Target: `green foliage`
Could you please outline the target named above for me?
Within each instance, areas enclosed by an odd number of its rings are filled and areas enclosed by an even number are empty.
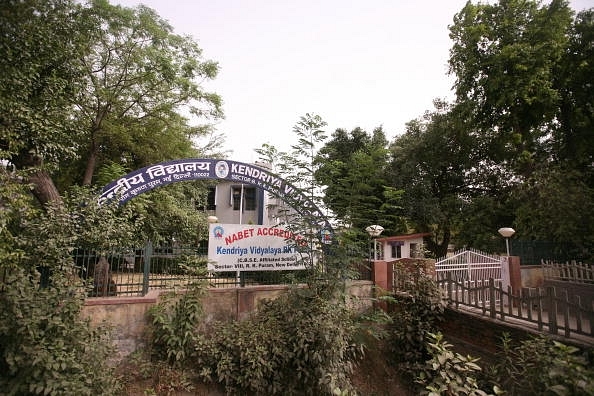
[[[329,300],[307,289],[295,289],[265,304],[258,312],[245,320],[215,323],[207,328],[197,326],[202,313],[199,300],[200,293],[195,290],[159,304],[151,311],[153,348],[156,355],[164,358],[177,367],[191,368],[203,379],[221,384],[231,394],[331,394],[337,388],[347,391],[352,389],[349,378],[361,348],[352,341],[356,327],[350,312],[341,300]]]
[[[192,139],[208,134],[210,128],[190,125],[187,117],[180,114],[186,111],[202,121],[222,116],[220,99],[216,94],[205,91],[201,85],[202,81],[215,78],[219,68],[215,62],[203,59],[202,50],[192,38],[174,34],[172,27],[153,10],[144,6],[129,8],[112,5],[104,0],[92,0],[78,16],[89,27],[85,32],[92,43],[89,54],[84,59],[85,85],[73,99],[78,108],[76,116],[85,127],[74,137],[79,144],[78,154],[85,162],[70,163],[71,168],[85,169],[81,182],[86,185],[90,184],[95,171],[105,161],[123,163],[127,166],[137,168],[166,159],[191,156],[195,153]]]
[[[18,266],[7,266],[3,264],[0,271],[6,271],[3,288],[0,294],[0,337],[3,341],[0,345],[0,387],[5,395],[113,395],[119,390],[119,383],[110,364],[114,353],[109,334],[105,326],[94,327],[80,316],[84,298],[82,285],[60,274],[54,273],[51,279],[51,287],[39,288],[39,274],[33,270],[28,271]]]
[[[592,110],[592,85],[586,82],[592,73],[592,40],[594,36],[594,10],[585,10],[576,16],[565,1],[538,2],[513,0],[504,2],[467,4],[454,18],[450,33],[453,44],[450,54],[450,72],[456,76],[456,104],[466,123],[466,134],[472,138],[470,163],[465,176],[466,184],[478,190],[469,195],[461,191],[462,204],[459,219],[455,219],[455,241],[459,246],[466,245],[494,251],[494,230],[504,225],[514,225],[517,238],[571,244],[580,259],[591,245],[593,232],[590,219],[576,214],[592,212],[594,178],[592,171],[592,128],[594,117]]]
[[[524,1],[515,0],[492,4],[483,3],[475,4],[469,3],[454,17],[454,23],[450,28],[450,36],[453,41],[450,60],[451,71],[456,74],[457,79],[455,85],[458,101],[472,105],[475,124],[483,127],[482,132],[490,137],[488,144],[492,160],[505,162],[521,173],[529,171],[531,164],[541,156],[539,139],[546,139],[546,134],[554,129],[553,123],[560,97],[559,87],[555,86],[556,69],[568,44],[568,34],[572,21],[570,8],[566,2],[556,1],[545,4],[535,1]]]
[[[594,394],[594,370],[591,361],[576,348],[550,339],[544,336],[533,337],[518,344],[512,342],[508,334],[504,334],[502,339],[503,344],[499,362],[490,375],[494,383],[498,384],[508,395],[548,395],[567,396],[571,395],[582,396]]]
[[[442,316],[445,306],[438,288],[434,280],[425,273],[423,260],[414,263],[414,268],[401,268],[396,270],[406,280],[400,289],[406,291],[395,296],[392,317],[393,322],[390,328],[390,351],[395,361],[403,373],[413,379],[416,373],[420,371],[429,357],[426,345],[430,339],[429,334],[437,333],[437,323],[442,320]]]
[[[444,257],[459,222],[467,223],[464,209],[467,201],[486,192],[484,185],[477,180],[469,177],[480,159],[476,157],[475,140],[471,135],[460,111],[444,102],[435,101],[435,110],[427,113],[421,118],[408,123],[406,132],[395,139],[391,147],[392,158],[389,167],[389,178],[393,187],[404,190],[402,205],[410,226],[418,232],[428,232],[433,235],[425,242],[433,257]]]
[[[199,202],[207,191],[202,181],[177,183],[169,185],[165,188],[160,188],[137,197],[124,205],[135,212],[143,219],[142,226],[144,235],[155,244],[167,243],[173,240],[183,244],[191,245],[205,238],[208,233],[208,223],[204,212],[196,210],[195,202]]]
[[[273,166],[276,172],[295,187],[301,194],[294,194],[297,199],[287,196],[283,198],[291,208],[279,219],[295,233],[303,236],[307,243],[299,244],[294,248],[302,254],[302,260],[307,270],[308,278],[307,282],[310,289],[322,292],[332,289],[331,294],[340,287],[343,280],[353,276],[353,264],[360,262],[361,254],[360,246],[351,246],[354,239],[352,234],[339,235],[334,234],[330,245],[323,240],[320,231],[330,226],[330,216],[325,214],[322,198],[322,188],[315,176],[320,166],[316,158],[316,150],[326,138],[323,128],[326,124],[319,115],[307,114],[299,119],[293,130],[298,140],[298,144],[293,144],[291,153],[280,152],[272,146],[264,145],[262,149],[256,150],[262,160]]]
[[[566,246],[567,251],[562,252],[567,258],[588,260],[594,256],[594,201],[594,188],[589,187],[582,172],[550,166],[546,166],[534,172],[518,190],[518,202],[516,222],[516,231],[522,235],[528,235],[536,240],[545,241],[554,241],[562,246]]]
[[[201,301],[204,290],[199,284],[195,284],[182,294],[172,292],[163,296],[163,301],[152,307],[149,313],[152,321],[152,346],[156,355],[166,360],[171,364],[177,366],[189,356],[196,342],[197,332],[197,325],[203,313]]]
[[[250,319],[244,321],[220,324],[211,330],[196,350],[195,367],[203,367],[202,375],[224,384],[229,393],[280,394],[330,394],[338,387],[343,390],[352,389],[349,378],[360,347],[353,343],[354,321],[344,303],[323,298],[309,290],[296,289],[268,303]]]
[[[452,345],[443,339],[443,335],[440,333],[433,334],[429,332],[427,342],[427,348],[432,358],[426,362],[424,370],[419,373],[415,382],[421,385],[423,389],[419,394],[432,396],[449,395],[461,395],[484,396],[488,394],[479,388],[476,378],[476,374],[481,371],[481,367],[477,364],[478,358],[474,358],[470,356],[464,356],[451,350]]]
[[[360,128],[356,128],[349,133],[342,129],[338,129],[332,134],[332,138],[320,149],[315,158],[318,168],[315,174],[317,182],[326,186],[324,192],[324,204],[332,210],[341,223],[359,231],[359,242],[367,240],[367,235],[364,231],[365,227],[371,224],[381,224],[388,235],[403,231],[403,225],[400,216],[400,200],[402,192],[389,187],[386,175],[386,167],[388,163],[388,143],[381,127],[374,130],[371,136]]]
[[[0,385],[7,394],[21,395],[38,394],[73,395],[114,394],[118,389],[118,382],[111,366],[114,351],[107,328],[103,325],[93,326],[81,316],[86,287],[78,278],[72,254],[75,247],[88,246],[100,251],[135,238],[134,223],[125,209],[108,206],[97,207],[96,195],[83,190],[66,195],[63,203],[52,203],[43,211],[36,208],[18,172],[12,174],[0,172],[0,275]]]
[[[84,25],[75,18],[80,6],[69,0],[8,0],[0,3],[0,22],[1,30],[0,51],[3,55],[0,60],[0,152],[0,158],[9,160],[19,168],[40,165],[39,159],[44,158],[44,167],[55,168],[60,161],[73,155],[72,135],[77,129],[77,119],[71,116],[73,108],[72,99],[80,88],[80,80],[84,70],[81,60],[86,53],[89,44],[80,35]]]

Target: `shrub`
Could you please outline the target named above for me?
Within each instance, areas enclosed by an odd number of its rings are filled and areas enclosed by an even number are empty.
[[[353,341],[355,325],[346,304],[338,299],[329,300],[309,289],[295,289],[271,301],[265,302],[261,310],[249,318],[241,321],[215,323],[208,330],[200,331],[195,324],[199,322],[200,311],[196,298],[189,293],[152,311],[153,319],[153,344],[158,355],[165,357],[172,363],[190,367],[203,379],[224,385],[228,393],[238,394],[329,394],[338,389],[344,394],[352,389],[350,378],[356,357],[361,350]]]
[[[415,382],[423,387],[419,394],[432,396],[447,395],[460,395],[485,396],[488,394],[479,388],[476,376],[482,369],[477,363],[478,359],[470,356],[464,356],[451,350],[452,345],[443,339],[443,335],[440,333],[433,334],[429,332],[427,347],[428,352],[432,358],[426,362],[424,368],[418,375]]]
[[[152,321],[151,334],[153,351],[155,355],[173,365],[177,365],[185,360],[194,347],[198,333],[197,326],[203,313],[201,298],[205,289],[197,283],[192,285],[182,294],[174,292],[162,295],[162,301],[150,308],[149,315]]]
[[[514,344],[507,334],[504,334],[502,352],[498,363],[490,374],[493,382],[497,384],[509,395],[526,395],[530,394],[547,395],[594,395],[594,368],[585,355],[579,353],[579,349],[553,340],[543,335],[524,340],[518,344]]]
[[[12,267],[7,273],[5,281],[6,287],[0,294],[0,383],[3,394],[17,395],[112,395],[118,392],[119,384],[110,365],[114,350],[107,329],[103,327],[93,328],[87,320],[83,320],[80,313],[84,297],[81,287],[56,275],[51,278],[51,287],[39,288],[39,274],[35,272],[27,273],[22,268]]]
[[[405,376],[413,381],[415,373],[419,372],[430,357],[426,345],[430,341],[429,334],[438,332],[437,323],[442,320],[445,305],[435,281],[418,268],[417,276],[408,278],[404,286],[406,292],[395,296],[392,305],[393,309],[392,315],[392,324],[390,328],[390,338],[391,352],[395,361]]]

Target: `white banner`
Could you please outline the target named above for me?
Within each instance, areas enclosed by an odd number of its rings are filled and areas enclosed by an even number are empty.
[[[296,251],[295,246],[304,242],[303,238],[286,229],[276,226],[225,224],[213,223],[209,227],[208,271],[263,271],[286,270],[298,270],[305,269],[302,255]]]

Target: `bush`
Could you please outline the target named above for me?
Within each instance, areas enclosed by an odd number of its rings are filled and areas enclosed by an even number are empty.
[[[431,356],[426,347],[431,340],[429,335],[438,331],[437,323],[443,319],[445,304],[441,298],[441,294],[435,282],[432,278],[421,272],[414,278],[409,278],[405,286],[406,292],[395,297],[392,303],[393,308],[389,342],[390,342],[392,356],[404,375],[412,381],[417,373],[422,369],[425,363]]]
[[[0,296],[0,384],[3,394],[18,395],[115,395],[119,388],[119,383],[110,364],[114,351],[107,329],[103,327],[93,328],[88,321],[81,318],[81,310],[84,299],[83,287],[54,275],[51,280],[52,287],[42,288],[38,287],[39,273],[26,273],[22,268],[12,267],[7,273],[5,281],[6,286]]]
[[[265,303],[261,310],[248,319],[238,322],[220,322],[213,325],[206,331],[199,331],[196,325],[200,311],[190,293],[183,296],[168,308],[163,306],[153,311],[153,338],[156,351],[171,362],[192,368],[203,379],[224,385],[228,393],[239,394],[330,394],[339,388],[343,393],[351,390],[350,378],[355,360],[361,350],[353,341],[355,328],[354,320],[345,304],[338,299],[329,300],[308,289],[295,289],[271,301]]]
[[[482,369],[476,362],[480,359],[469,356],[463,356],[450,350],[452,345],[445,341],[441,333],[436,334],[428,334],[428,342],[427,346],[428,352],[432,358],[426,362],[424,368],[419,374],[416,379],[416,383],[420,384],[423,388],[419,394],[432,396],[447,395],[458,395],[485,396],[488,394],[479,388],[476,376]]]
[[[181,295],[174,292],[163,295],[160,303],[153,306],[149,312],[149,316],[152,320],[152,342],[153,352],[157,357],[167,361],[173,365],[177,365],[184,361],[194,348],[198,334],[197,326],[203,313],[201,300],[204,290],[199,283],[193,285]]]
[[[580,354],[579,349],[553,340],[545,336],[534,337],[515,345],[506,333],[502,338],[503,344],[500,360],[490,374],[491,381],[497,384],[509,395],[533,395],[594,395],[594,367],[585,354]]]

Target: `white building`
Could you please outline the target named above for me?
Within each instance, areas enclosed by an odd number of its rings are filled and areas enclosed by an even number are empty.
[[[424,237],[432,235],[429,233],[417,233],[415,234],[401,235],[377,238],[378,247],[382,254],[380,259],[387,261],[391,261],[403,258],[419,258],[424,257],[423,252],[424,252],[423,241]]]
[[[228,181],[220,181],[215,186],[209,187],[209,191],[206,206],[204,209],[208,215],[212,215],[217,217],[219,223],[228,224],[246,224],[269,225],[276,225],[282,222],[285,213],[296,213],[285,202],[278,198],[272,196],[266,191],[260,188],[247,184],[236,183]]]

